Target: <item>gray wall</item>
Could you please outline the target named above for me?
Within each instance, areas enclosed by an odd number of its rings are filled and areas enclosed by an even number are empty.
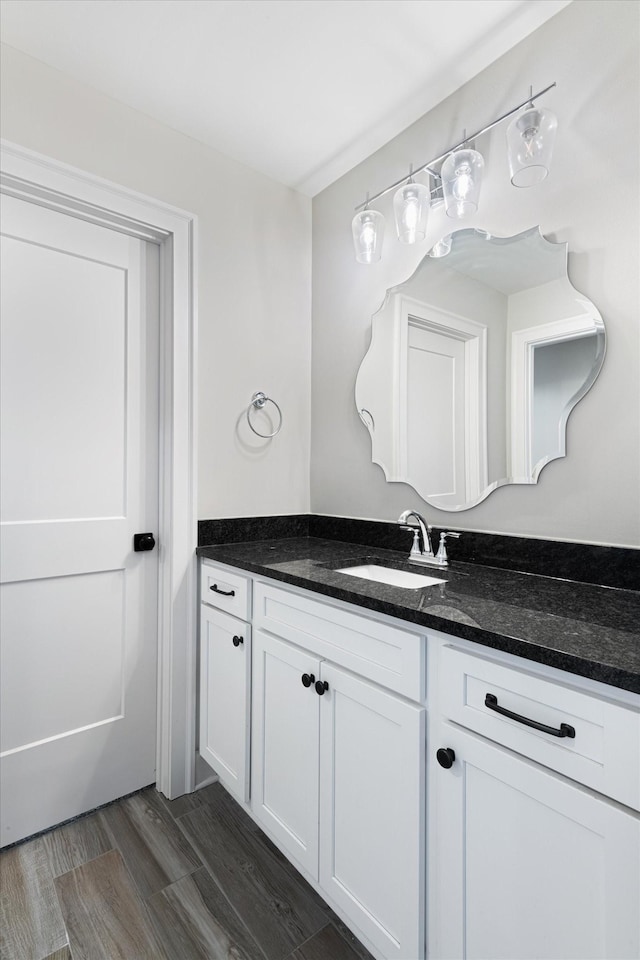
[[[309,402],[311,302],[311,200],[10,47],[2,46],[2,136],[8,140],[194,213],[199,217],[198,297],[199,301],[199,472],[198,516],[203,518],[307,512],[309,508]],[[250,397],[261,389],[280,403],[285,418],[282,433],[273,441],[260,441],[250,432],[244,416]]]
[[[435,523],[466,529],[635,546],[640,545],[640,511],[639,188],[639,5],[625,0],[577,0],[415,124],[315,198],[313,206],[313,298],[311,508],[318,513],[392,520],[406,507],[420,509]],[[569,244],[569,275],[574,286],[593,301],[605,321],[608,338],[607,357],[598,381],[569,417],[567,457],[544,468],[538,485],[502,487],[472,510],[448,514],[430,507],[406,484],[387,484],[380,468],[371,463],[369,435],[357,416],[353,395],[356,373],[369,341],[370,317],[382,301],[387,288],[406,279],[435,240],[452,227],[442,211],[432,213],[426,241],[415,247],[402,246],[392,237],[391,194],[379,204],[388,221],[382,262],[368,267],[354,262],[349,224],[356,204],[407,172],[410,164],[428,160],[459,138],[463,128],[474,129],[508,109],[533,87],[538,90],[555,80],[559,86],[541,101],[559,115],[559,131],[551,176],[537,187],[519,191],[509,184],[504,127],[493,131],[476,144],[485,156],[486,171],[479,215],[459,226],[480,226],[497,235],[512,235],[539,224],[545,237]]]
[[[556,455],[561,448],[558,425],[569,402],[583,386],[592,371],[597,356],[597,339],[594,335],[577,339],[537,347],[534,352],[534,390],[532,460],[533,466],[546,457]]]

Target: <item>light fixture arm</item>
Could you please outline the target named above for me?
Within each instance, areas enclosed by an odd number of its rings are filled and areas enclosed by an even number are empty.
[[[533,95],[530,86],[530,95],[523,101],[504,114],[470,135],[465,132],[462,140],[450,147],[440,155],[420,165],[416,170],[411,172],[410,176],[421,173],[426,171],[439,181],[441,175],[432,168],[441,162],[450,154],[492,129],[512,116],[524,107],[531,105],[539,98],[556,86],[556,81]],[[407,182],[406,175],[377,193],[372,197],[367,196],[367,200],[355,207],[356,212],[362,210],[369,204],[373,203],[383,196]]]

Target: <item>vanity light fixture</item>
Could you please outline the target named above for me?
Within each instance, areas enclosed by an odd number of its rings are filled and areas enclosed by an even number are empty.
[[[528,109],[510,123],[507,129],[508,157],[512,184],[517,187],[528,187],[542,181],[548,175],[557,128],[557,118],[551,111],[539,109],[530,100]]]
[[[477,212],[484,165],[484,160],[481,154],[474,149],[464,147],[450,154],[443,163],[441,170],[442,183],[446,214],[449,218],[462,219]]]
[[[381,256],[385,220],[383,215],[377,210],[368,210],[368,200],[363,210],[355,215],[352,222],[352,229],[356,258],[358,262],[368,264],[379,261]]]
[[[401,186],[394,195],[393,205],[398,239],[404,243],[411,244],[425,239],[428,214],[430,206],[431,192],[426,185],[414,181],[411,168],[408,182]]]
[[[544,179],[548,173],[558,120],[553,113],[535,107],[535,101],[556,86],[555,82],[534,94],[530,87],[529,98],[467,137],[465,130],[462,140],[438,156],[418,167],[415,177],[426,172],[435,182],[434,188],[415,182],[412,164],[409,174],[380,191],[357,206],[352,226],[356,260],[362,264],[380,261],[385,220],[384,215],[369,206],[392,190],[396,191],[394,197],[394,210],[398,239],[409,244],[424,240],[429,207],[444,199],[447,217],[461,219],[477,212],[484,162],[482,155],[468,144],[509,118],[514,117],[507,134],[509,163],[512,184],[521,187],[532,186]],[[429,251],[431,256],[438,257],[448,254],[445,237]]]

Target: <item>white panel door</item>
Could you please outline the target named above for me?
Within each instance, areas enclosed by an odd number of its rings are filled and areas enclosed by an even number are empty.
[[[2,198],[2,415],[1,484],[2,540],[1,785],[2,845],[10,843],[155,781],[157,621],[157,551],[133,553],[133,534],[157,530],[158,504],[158,330],[158,249],[153,245],[29,202]]]
[[[444,505],[450,502],[455,505],[466,500],[465,459],[465,342],[457,338],[409,323],[408,328],[407,367],[407,434],[406,438],[407,482],[421,489],[425,487],[424,478],[428,478],[428,498],[438,498],[438,503]]]
[[[218,774],[221,781],[244,803],[249,798],[251,649],[251,628],[249,624],[202,604],[200,628],[200,723],[199,752]]]
[[[320,886],[369,938],[383,957],[418,960],[425,955],[424,920],[424,844],[426,805],[424,785],[425,755],[425,710],[325,662],[321,668],[321,677],[329,686],[320,699]]]
[[[319,698],[314,685],[319,676],[320,660],[313,655],[256,629],[253,635],[251,808],[257,818],[275,838],[279,846],[316,880],[318,870],[318,788]]]
[[[455,760],[447,770],[432,762],[431,784],[436,804],[436,825],[430,857],[435,858],[432,884],[434,935],[431,951],[437,957],[475,960],[635,960],[640,954],[640,817],[534,763],[450,724],[442,724],[437,746],[454,750]]]

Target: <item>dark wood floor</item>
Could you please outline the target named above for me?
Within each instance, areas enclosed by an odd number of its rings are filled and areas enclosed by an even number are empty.
[[[170,803],[151,788],[0,854],[0,957],[4,960],[371,960],[370,955],[220,785],[216,784]]]

